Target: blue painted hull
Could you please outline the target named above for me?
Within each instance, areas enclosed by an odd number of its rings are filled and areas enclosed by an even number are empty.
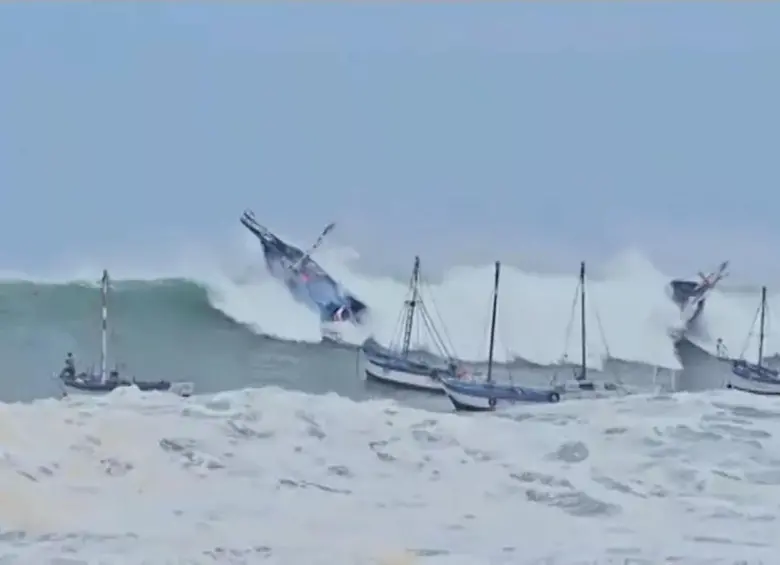
[[[699,299],[694,311],[687,323],[693,323],[701,314],[705,305],[706,300],[704,296],[705,292],[701,292],[699,283],[693,281],[683,280],[674,280],[670,282],[671,298],[682,311],[693,297]]]
[[[246,213],[241,219],[242,224],[260,240],[263,249],[266,265],[270,274],[285,284],[293,297],[298,301],[318,313],[322,322],[350,322],[358,324],[363,323],[368,312],[366,305],[346,290],[323,270],[313,259],[307,258],[299,264],[305,254],[299,249],[283,241],[258,224]]]
[[[443,378],[442,383],[445,392],[456,409],[460,411],[482,412],[495,410],[498,404],[506,405],[536,403],[555,403],[560,401],[560,394],[554,390],[537,389],[507,384],[467,381],[451,378]]]

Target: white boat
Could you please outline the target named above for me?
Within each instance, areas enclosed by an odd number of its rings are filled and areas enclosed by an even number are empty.
[[[404,303],[403,307],[400,339],[394,339],[389,347],[383,347],[371,338],[363,344],[364,370],[366,379],[401,388],[437,393],[443,393],[440,381],[441,377],[455,374],[457,366],[451,353],[451,347],[447,347],[422,299],[421,290],[419,257],[415,257],[414,267],[409,286],[409,297]],[[446,361],[439,361],[414,355],[411,341],[414,327],[427,331],[430,340],[438,350],[438,355]]]
[[[759,331],[758,358],[756,363],[747,362],[744,358],[744,348],[739,358],[731,360],[731,371],[726,384],[726,388],[762,395],[780,395],[780,371],[764,366],[764,346],[767,305],[766,294],[766,286],[761,288],[761,301],[758,315],[760,312]]]

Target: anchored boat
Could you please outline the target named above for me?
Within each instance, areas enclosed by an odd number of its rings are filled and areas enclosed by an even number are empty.
[[[756,318],[760,317],[759,322],[759,338],[757,363],[748,362],[744,358],[744,353],[747,348],[747,341],[740,358],[731,360],[731,374],[726,385],[727,388],[755,394],[768,395],[780,395],[780,371],[764,366],[764,351],[766,316],[768,308],[766,296],[767,292],[765,285],[761,290],[761,302],[756,314]],[[748,341],[752,333],[752,328],[748,338]],[[753,328],[756,322],[754,317]]]
[[[421,288],[419,257],[415,257],[413,270],[409,285],[408,297],[404,302],[400,320],[401,340],[393,339],[389,347],[385,348],[372,339],[367,340],[362,347],[364,358],[366,379],[398,387],[437,393],[444,393],[440,383],[442,376],[456,376],[457,364],[437,329],[432,317],[422,297]],[[412,349],[412,334],[415,329],[425,331],[440,357],[447,361],[444,363],[414,356]]]
[[[566,339],[567,346],[576,307],[578,301],[580,306],[580,328],[581,332],[580,347],[580,364],[575,368],[573,377],[560,382],[557,375],[553,378],[553,387],[559,393],[574,397],[592,397],[611,396],[625,391],[621,383],[617,383],[602,381],[595,381],[589,378],[587,363],[588,350],[587,343],[586,302],[586,275],[585,262],[583,261],[580,268],[578,286],[573,304],[572,313],[568,327]],[[601,336],[608,354],[608,349],[599,318],[597,314]],[[566,354],[562,360],[566,362]]]
[[[125,386],[134,386],[143,391],[168,391],[186,397],[191,395],[194,391],[194,385],[189,382],[180,382],[174,383],[165,380],[153,381],[139,380],[122,376],[117,368],[107,370],[108,348],[108,307],[109,275],[105,269],[101,279],[101,291],[102,313],[100,369],[97,373],[90,371],[77,372],[74,360],[70,352],[67,357],[65,367],[58,375],[60,382],[67,388],[82,392],[93,393],[106,393]]]
[[[473,412],[492,411],[503,405],[513,405],[519,403],[539,403],[558,402],[560,398],[560,393],[552,388],[548,389],[540,389],[507,383],[496,383],[493,378],[494,353],[500,274],[500,262],[496,261],[495,270],[488,360],[487,373],[483,380],[479,375],[467,376],[449,376],[441,379],[442,387],[456,410]]]
[[[283,241],[257,222],[252,211],[246,210],[239,221],[261,241],[266,265],[270,274],[284,283],[294,298],[320,315],[323,337],[335,341],[340,341],[341,337],[338,325],[345,322],[359,324],[363,323],[368,313],[367,306],[344,288],[322,269],[310,256],[322,244],[325,238],[335,227],[335,223],[328,224],[312,246],[305,252],[298,248]]]

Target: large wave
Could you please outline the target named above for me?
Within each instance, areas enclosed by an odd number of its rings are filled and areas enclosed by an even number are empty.
[[[81,280],[94,284],[103,266],[108,267],[114,278],[151,281],[163,278],[184,278],[203,286],[209,305],[257,333],[291,341],[318,342],[322,339],[319,316],[293,299],[285,287],[266,273],[258,246],[253,239],[238,249],[177,253],[176,258],[153,265],[139,260],[131,264],[118,258],[81,268],[64,277],[31,277],[16,273],[8,276],[48,283]],[[638,252],[619,255],[601,274],[601,279],[589,281],[587,307],[589,363],[596,366],[606,353],[615,358],[675,369],[680,367],[669,332],[680,327],[680,314],[665,292],[670,276],[660,272]],[[564,354],[577,359],[580,339],[579,323],[571,323],[568,342],[566,338],[576,289],[578,265],[572,265],[571,275],[531,273],[505,263],[502,272],[496,355],[499,361],[520,358],[539,365],[555,364]],[[486,360],[490,300],[493,278],[493,264],[479,266],[455,266],[440,274],[434,283],[426,285],[426,295],[455,351],[462,359]],[[381,343],[391,342],[397,329],[400,309],[407,291],[407,282],[399,278],[366,274],[360,269],[356,252],[342,248],[330,248],[318,253],[317,260],[330,273],[369,305],[372,314],[367,328],[346,333],[345,339],[357,345],[371,334]],[[697,344],[712,352],[715,338],[722,337],[734,354],[740,351],[752,324],[758,300],[752,293],[714,292],[709,299],[702,320],[703,331],[696,335]],[[770,335],[765,347],[768,354],[780,352],[780,341]],[[422,334],[423,346],[433,347]]]

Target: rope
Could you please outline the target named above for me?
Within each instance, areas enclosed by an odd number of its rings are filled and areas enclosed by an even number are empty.
[[[756,310],[753,320],[751,324],[751,329],[746,338],[743,344],[740,354],[740,359],[744,359],[744,357],[751,340],[755,333],[755,326],[758,319],[760,313],[761,307],[759,306]]]

